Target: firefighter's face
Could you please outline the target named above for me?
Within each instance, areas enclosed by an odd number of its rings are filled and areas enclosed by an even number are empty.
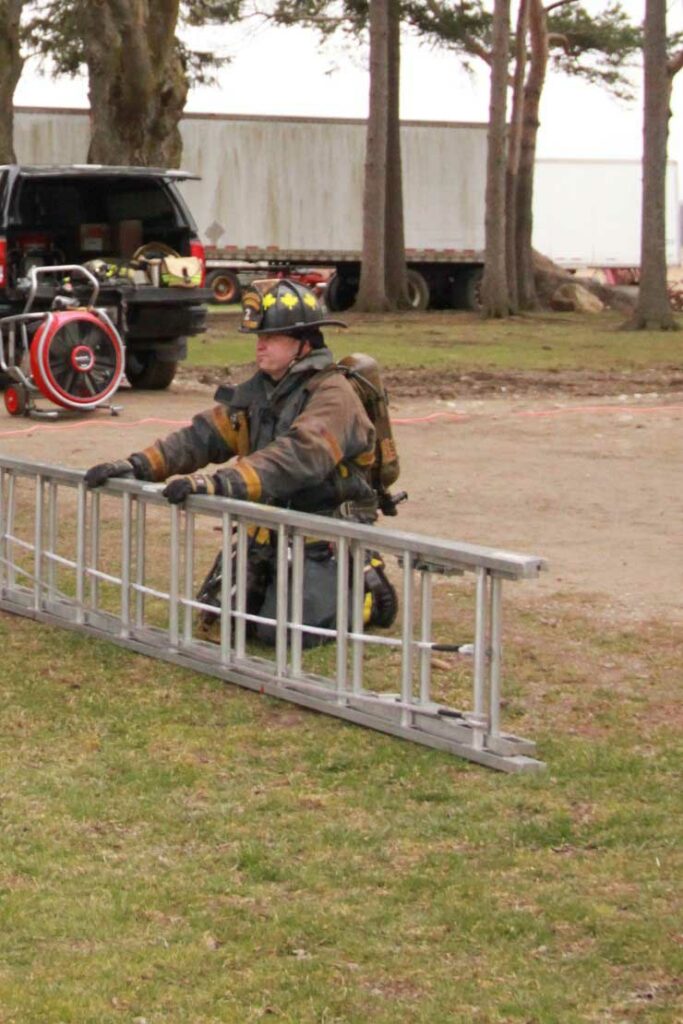
[[[310,347],[307,342],[302,346],[300,340],[285,334],[258,335],[256,346],[256,360],[259,370],[267,374],[274,380],[280,380],[285,374],[289,366],[293,360],[308,353]]]

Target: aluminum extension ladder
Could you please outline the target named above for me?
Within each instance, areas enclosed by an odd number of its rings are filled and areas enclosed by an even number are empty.
[[[87,491],[80,471],[4,457],[0,459],[0,609],[101,637],[145,655],[162,659],[390,734],[435,747],[505,772],[528,772],[542,768],[533,742],[501,730],[502,581],[535,578],[546,565],[543,559],[205,495],[190,498],[182,509],[163,500],[160,485],[113,479],[101,490]],[[304,544],[310,537],[332,541],[337,553],[337,629],[302,626]],[[260,619],[246,612],[247,544],[255,526],[269,528],[277,539],[277,607],[275,620]],[[399,594],[400,610],[394,629],[379,634],[363,631],[364,568],[366,551],[381,551]],[[197,613],[206,608],[194,596],[219,547],[223,561],[220,643],[209,643],[197,629]],[[275,648],[256,647],[247,638],[248,619],[274,625]],[[471,657],[451,653],[446,678],[434,672],[433,659],[454,651],[471,638]],[[318,633],[335,641],[312,652],[303,648],[303,633]],[[454,695],[470,705],[458,711],[447,702]]]

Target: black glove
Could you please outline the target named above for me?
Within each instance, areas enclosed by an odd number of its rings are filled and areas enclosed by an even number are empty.
[[[88,469],[85,474],[84,480],[88,489],[101,486],[109,479],[115,477],[126,477],[135,475],[133,464],[128,460],[119,460],[114,462],[109,462],[98,464]]]
[[[185,501],[192,494],[212,494],[222,493],[216,477],[202,474],[195,474],[188,476],[181,476],[170,481],[163,490],[162,494],[171,504],[179,504]]]

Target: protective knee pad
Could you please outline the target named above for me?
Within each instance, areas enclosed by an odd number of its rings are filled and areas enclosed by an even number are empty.
[[[364,568],[365,601],[364,606],[364,625],[385,628],[390,627],[395,620],[398,612],[398,599],[396,590],[385,574],[385,564],[378,552],[368,552],[367,563]]]

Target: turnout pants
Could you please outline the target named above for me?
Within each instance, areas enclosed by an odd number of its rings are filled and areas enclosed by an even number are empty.
[[[304,625],[335,630],[337,617],[337,559],[333,548],[326,540],[305,544],[304,557],[302,621]],[[247,583],[246,614],[272,619],[276,618],[277,599],[276,550],[268,531],[261,530],[250,539],[247,557]],[[398,611],[396,591],[386,576],[384,562],[377,553],[369,551],[364,568],[364,625],[386,628],[392,624]],[[210,572],[196,596],[203,604],[216,605],[217,612],[200,612],[200,625],[207,638],[212,639],[218,633],[222,579],[222,559],[219,553]],[[275,625],[247,620],[247,636],[270,646],[275,645]],[[303,632],[302,640],[303,647],[313,647],[328,642],[333,638]],[[291,600],[291,586],[288,590]]]

